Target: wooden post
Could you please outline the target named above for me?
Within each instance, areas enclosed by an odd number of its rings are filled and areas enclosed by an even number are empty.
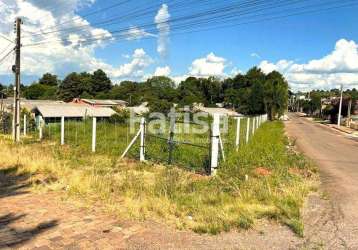
[[[141,162],[145,161],[145,118],[141,118],[140,129],[141,133],[140,142],[140,160]]]
[[[92,151],[93,153],[96,152],[96,128],[97,118],[95,117],[93,117],[92,132]]]
[[[218,168],[219,148],[220,125],[220,115],[218,114],[214,114],[212,126],[211,139],[211,157],[210,166],[211,164],[210,172],[211,176],[216,175],[217,168]]]
[[[64,145],[65,141],[64,139],[65,127],[65,120],[63,115],[61,118],[61,145]]]
[[[240,134],[241,130],[240,128],[241,118],[239,117],[237,118],[237,122],[236,137],[236,150],[238,150],[240,145]]]
[[[26,114],[24,114],[24,118],[22,119],[24,119],[23,124],[23,135],[26,136],[27,134],[27,118]]]

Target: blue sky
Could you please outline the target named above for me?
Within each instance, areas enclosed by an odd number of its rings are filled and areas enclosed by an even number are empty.
[[[47,71],[63,77],[72,71],[93,70],[100,67],[104,69],[116,83],[127,78],[139,81],[156,74],[168,75],[179,81],[190,75],[206,77],[211,74],[221,77],[228,77],[238,72],[244,72],[254,66],[259,66],[264,71],[279,70],[285,75],[293,89],[332,88],[343,82],[347,88],[358,87],[358,54],[357,50],[358,30],[355,26],[358,22],[358,5],[313,13],[219,29],[182,34],[177,35],[169,21],[183,14],[195,13],[195,9],[175,8],[176,1],[128,1],[125,5],[85,17],[89,13],[120,2],[112,0],[78,0],[56,0],[58,9],[42,0],[33,0],[25,3],[21,0],[5,0],[0,9],[6,9],[8,13],[0,12],[0,34],[9,37],[13,37],[11,30],[13,16],[18,15],[24,16],[24,29],[37,33],[50,27],[39,17],[44,16],[54,24],[62,23],[65,19],[69,24],[65,28],[78,26],[88,21],[91,25],[80,34],[76,31],[72,32],[70,49],[59,42],[71,32],[57,32],[49,36],[31,38],[25,32],[23,43],[30,44],[48,39],[51,44],[24,48],[23,57],[23,83],[28,84]],[[99,41],[94,45],[80,45],[81,38],[88,38],[98,33],[112,35],[113,30],[130,27],[140,27],[143,22],[154,24],[151,30],[144,28],[134,38],[129,36],[118,41]],[[154,6],[145,17],[139,16],[112,26],[93,24],[126,14],[144,6]],[[12,82],[13,77],[8,71],[11,60],[4,65],[0,65],[0,82]],[[158,15],[167,20],[163,36],[155,21]],[[6,48],[7,42],[0,39],[0,53]],[[208,1],[206,8],[215,8],[215,1]],[[310,3],[322,3],[323,9],[326,1],[314,0]],[[244,2],[228,0],[227,4]],[[161,41],[164,52],[158,51]],[[197,1],[191,6],[201,8]],[[192,1],[187,1],[188,8]],[[34,15],[34,10],[39,12]]]

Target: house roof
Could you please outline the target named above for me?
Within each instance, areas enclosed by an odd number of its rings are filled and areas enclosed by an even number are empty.
[[[39,105],[53,105],[64,104],[64,102],[63,101],[45,100],[29,100],[23,99],[21,100],[20,101],[20,106],[28,110],[32,110],[34,108]]]
[[[109,117],[116,113],[110,108],[100,107],[96,108],[85,105],[63,103],[63,104],[42,105],[38,105],[32,110],[41,114],[45,118],[57,118],[62,117],[71,118],[94,117]]]
[[[122,100],[106,100],[90,99],[82,99],[82,101],[93,105],[123,105],[127,104],[127,102]]]
[[[207,113],[212,115],[215,114],[225,115],[232,116],[241,116],[241,114],[240,114],[235,111],[224,108],[219,108],[201,107],[200,107],[195,108],[199,111]]]
[[[32,110],[34,108],[38,105],[48,105],[61,104],[65,103],[63,101],[49,100],[34,100],[20,99],[20,107],[28,110]],[[14,102],[14,98],[12,97],[10,98],[3,99],[3,102],[6,107],[10,109],[11,108],[13,107]],[[0,101],[1,103],[1,99]]]

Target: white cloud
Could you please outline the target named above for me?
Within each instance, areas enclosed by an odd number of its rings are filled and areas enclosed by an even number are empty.
[[[251,53],[250,56],[253,57],[260,59],[261,59],[261,56],[259,54],[255,53]]]
[[[322,89],[328,89],[336,87],[341,84],[344,84],[346,88],[358,87],[358,45],[353,41],[349,41],[345,39],[337,40],[334,50],[327,55],[319,59],[315,59],[303,64],[298,64],[293,61],[281,60],[276,63],[266,61],[262,61],[259,66],[263,71],[267,73],[274,70],[279,71],[284,74],[292,88],[295,90],[304,90],[321,88]]]
[[[216,56],[213,52],[209,53],[206,57],[197,59],[193,61],[191,66],[189,69],[189,75],[200,77],[217,76],[223,76],[225,75],[224,71],[226,66],[226,59],[221,57]]]
[[[189,77],[189,75],[185,75],[187,74],[183,75],[175,76],[171,77],[176,84],[179,85],[180,83],[181,82],[185,80]]]
[[[156,37],[155,35],[147,32],[143,29],[139,28],[135,26],[133,26],[127,31],[123,33],[123,34],[127,40],[138,40],[142,38],[150,36],[155,37]]]
[[[95,57],[95,50],[99,47],[105,46],[107,42],[112,36],[110,32],[104,29],[92,27],[88,21],[74,13],[77,9],[87,5],[92,4],[95,0],[62,0],[56,1],[57,9],[51,11],[46,8],[50,5],[42,1],[32,0],[27,1],[9,0],[4,0],[0,2],[0,34],[10,37],[13,36],[13,23],[16,16],[21,16],[24,22],[22,30],[36,33],[36,36],[24,32],[22,42],[24,46],[22,50],[22,73],[25,75],[40,76],[44,73],[49,72],[61,75],[65,75],[73,71],[93,71],[101,67],[114,81],[125,79],[130,79],[134,80],[139,79],[145,74],[144,72],[153,62],[152,58],[142,49],[136,49],[132,55],[125,56],[130,62],[115,67]],[[133,26],[126,35],[128,40],[138,39],[142,37],[151,35],[143,30]],[[0,74],[11,74],[9,70],[14,60],[7,60],[6,63],[0,65]],[[43,41],[44,39],[49,43],[38,46],[26,47],[26,45]],[[60,27],[64,31],[48,33],[50,31],[57,31],[53,27],[59,23],[64,25]],[[0,51],[6,48],[8,44],[0,41]],[[97,40],[92,43],[84,42],[93,39]],[[80,31],[75,27],[81,27]]]
[[[243,72],[237,68],[233,67],[228,73],[224,71],[231,65],[225,58],[217,56],[212,52],[205,57],[199,58],[194,60],[189,68],[187,73],[181,75],[171,76],[175,83],[178,84],[183,81],[189,77],[207,78],[211,76],[220,77],[218,78],[232,77],[239,73]]]
[[[164,66],[166,67],[157,67],[155,71],[154,76],[169,76],[171,74],[171,70],[169,66]]]
[[[6,0],[0,4],[0,34],[13,38],[13,24],[15,17],[20,16],[23,20],[22,59],[22,73],[25,75],[41,75],[46,72],[51,72],[59,74],[64,74],[70,71],[81,70],[93,70],[99,65],[105,64],[100,60],[95,58],[94,53],[95,49],[104,44],[104,40],[110,38],[111,34],[106,30],[92,27],[86,20],[75,14],[75,10],[83,6],[93,3],[93,0],[76,0],[56,1],[57,9],[49,9],[49,5],[53,7],[55,5],[37,1],[26,1]],[[0,74],[11,74],[8,70],[8,64],[14,63],[8,60],[6,64],[0,66]],[[53,27],[59,23],[64,25],[60,27],[64,31],[58,31]],[[27,47],[25,46],[45,41],[47,42],[36,46]],[[97,40],[90,44],[83,41],[94,39]],[[80,31],[76,30],[69,30],[83,25]],[[2,41],[0,44],[0,50],[4,49],[5,45]],[[35,33],[36,35],[30,34]]]
[[[158,39],[157,52],[163,57],[167,55],[167,50],[169,39],[170,27],[169,23],[170,15],[168,9],[168,5],[164,4],[163,3],[161,7],[158,11],[156,16],[154,20],[157,25],[157,28],[159,32]]]
[[[111,77],[122,79],[127,78],[135,79],[142,78],[144,74],[144,70],[153,63],[153,59],[149,56],[148,56],[144,50],[145,49],[136,49],[133,54],[132,56],[132,60],[128,63],[121,65],[119,68],[107,67],[107,71]]]

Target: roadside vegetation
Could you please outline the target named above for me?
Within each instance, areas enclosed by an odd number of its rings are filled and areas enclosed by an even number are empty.
[[[298,107],[302,108],[302,111],[308,115],[316,119],[320,119],[327,122],[328,121],[335,124],[337,123],[338,119],[340,100],[340,94],[341,94],[339,89],[333,89],[329,90],[313,90],[308,93],[304,93],[298,92],[297,95],[306,96],[306,99],[296,100],[293,102],[291,102],[289,109],[296,112]],[[346,117],[354,115],[355,111],[358,107],[357,108],[358,94],[358,90],[354,88],[352,89],[347,89],[343,91],[342,108],[342,116]],[[292,92],[289,92],[291,101],[294,97]],[[350,109],[351,113],[348,114]]]
[[[132,160],[119,161],[117,157],[106,154],[84,154],[67,146],[61,147],[50,141],[37,144],[26,144],[16,145],[1,136],[0,168],[4,169],[17,166],[19,173],[30,173],[34,188],[43,191],[49,190],[62,191],[70,197],[82,200],[91,205],[96,204],[105,207],[109,212],[124,218],[142,220],[151,219],[167,223],[182,229],[190,229],[196,232],[214,234],[235,229],[245,229],[253,227],[261,219],[271,219],[287,225],[300,236],[303,232],[300,210],[307,195],[315,187],[316,181],[315,168],[300,155],[291,150],[281,122],[266,122],[256,133],[248,145],[242,145],[239,151],[229,150],[226,162],[222,162],[217,177],[210,177],[172,166],[165,166],[154,164],[141,164]],[[196,157],[195,153],[187,157]]]

